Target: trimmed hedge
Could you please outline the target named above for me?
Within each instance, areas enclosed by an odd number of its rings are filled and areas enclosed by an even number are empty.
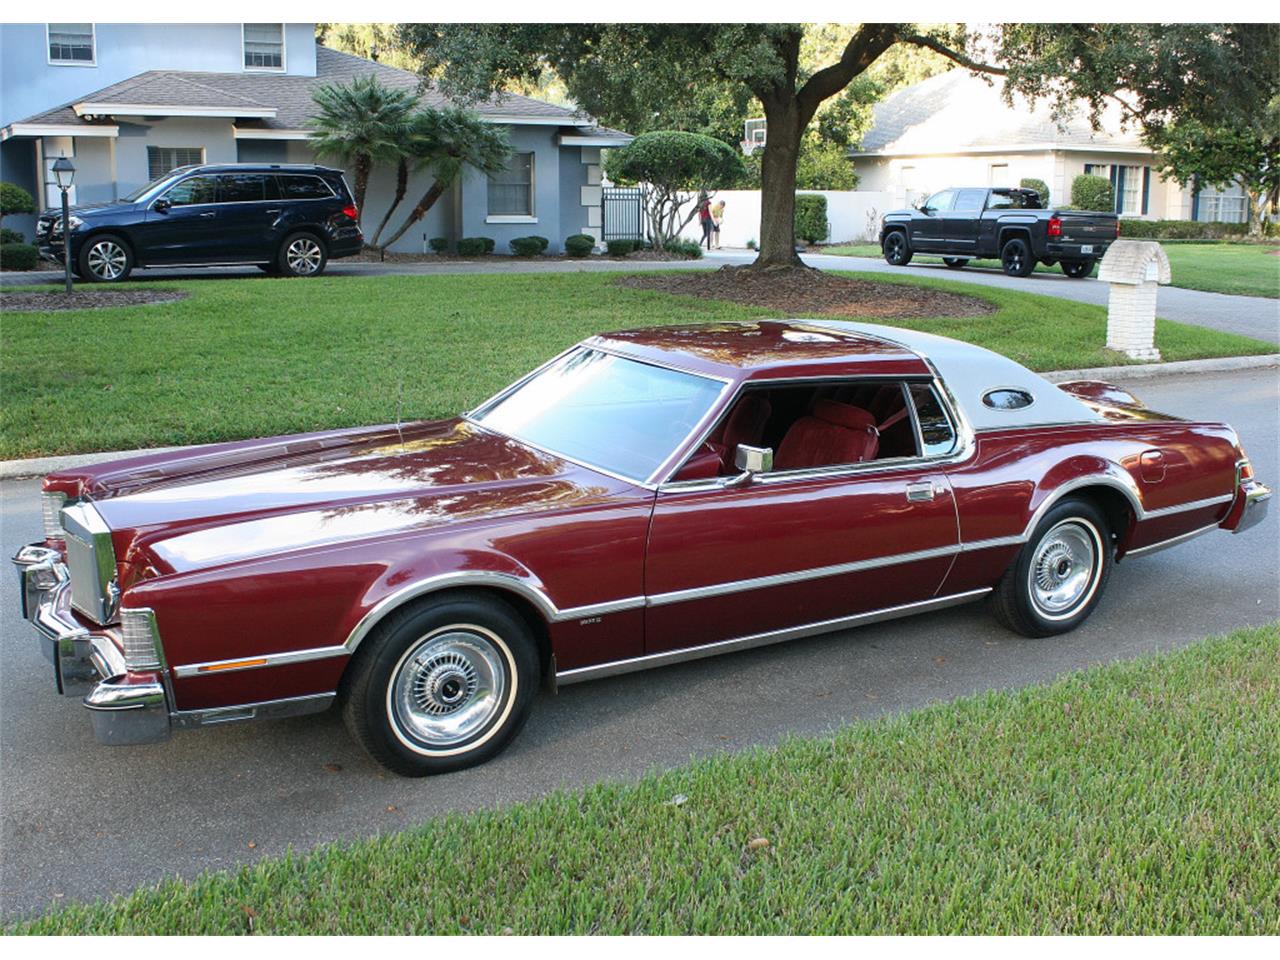
[[[529,236],[515,238],[509,241],[509,246],[513,254],[520,257],[533,257],[543,252],[548,244],[540,237]]]
[[[495,245],[495,241],[487,237],[464,237],[457,242],[457,253],[463,257],[484,255],[493,252]]]
[[[827,215],[827,198],[820,194],[795,194],[795,237],[809,244],[814,244],[826,239],[829,233],[829,225]]]
[[[1037,191],[1040,199],[1041,207],[1047,209],[1050,205],[1050,192],[1047,184],[1043,181],[1036,178],[1024,178],[1020,180],[1020,187],[1026,189],[1032,189]]]
[[[606,242],[607,253],[611,256],[626,256],[640,249],[644,245],[642,240],[635,239],[614,239]]]
[[[696,241],[677,239],[671,241],[666,244],[665,249],[668,253],[672,253],[684,256],[688,259],[701,259],[704,254],[702,245]]]
[[[1132,219],[1123,219],[1121,225],[1121,237],[1129,239],[1167,239],[1190,240],[1212,240],[1246,236],[1248,232],[1248,223],[1205,222],[1182,220],[1165,220],[1147,221]]]
[[[15,184],[8,182],[0,182],[0,217],[18,214],[29,214],[37,212],[33,199],[30,193]]]
[[[35,245],[20,243],[5,243],[0,245],[0,269],[16,271],[28,271],[36,268],[39,258],[38,250]]]
[[[26,244],[26,237],[21,232],[7,228],[0,228],[0,244]]]
[[[1071,189],[1071,207],[1080,210],[1102,212],[1114,212],[1115,208],[1114,190],[1108,179],[1090,174],[1082,174],[1073,179]]]
[[[568,236],[564,243],[565,250],[568,256],[578,258],[586,257],[590,255],[596,244],[596,240],[593,236],[584,234],[577,234]]]
[[[433,237],[428,242],[431,250],[437,254],[443,254],[448,251],[449,241],[447,237]]]

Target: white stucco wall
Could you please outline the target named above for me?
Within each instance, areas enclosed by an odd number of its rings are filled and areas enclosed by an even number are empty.
[[[819,193],[827,197],[830,228],[829,240],[833,242],[874,239],[878,236],[879,222],[885,212],[899,205],[892,194],[879,191],[858,190],[854,191],[799,191],[803,193]],[[749,239],[758,241],[760,234],[760,190],[746,191],[720,191],[714,194],[712,202],[725,201],[724,220],[721,233],[721,245],[727,247],[745,247]],[[682,230],[681,237],[697,241],[702,237],[701,228],[696,217]],[[682,210],[689,211],[687,204]]]

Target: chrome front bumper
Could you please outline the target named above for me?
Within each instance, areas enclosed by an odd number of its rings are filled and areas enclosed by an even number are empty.
[[[170,734],[170,708],[168,694],[158,674],[129,675],[115,635],[119,628],[105,627],[91,629],[83,625],[71,611],[70,576],[59,552],[40,543],[22,547],[12,559],[18,572],[23,617],[36,629],[44,656],[53,664],[57,690],[64,695],[83,696],[83,704],[90,712],[97,740],[108,745],[142,744],[166,740]]]

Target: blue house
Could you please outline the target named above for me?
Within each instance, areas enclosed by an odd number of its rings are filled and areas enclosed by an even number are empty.
[[[43,208],[61,204],[50,166],[59,155],[73,158],[76,168],[73,203],[110,202],[178,166],[194,163],[257,162],[317,162],[308,142],[315,87],[373,73],[387,86],[418,90],[419,75],[316,45],[314,24],[49,24],[0,24],[0,178],[27,189]],[[551,239],[553,253],[570,233],[602,234],[601,149],[625,145],[631,138],[568,108],[514,95],[471,106],[486,121],[506,128],[515,151],[506,171],[492,178],[470,170],[393,249],[402,252],[422,252],[431,237],[489,236],[506,253],[508,239],[537,234]],[[367,229],[382,218],[393,194],[395,171],[390,167],[373,171],[362,217]],[[431,185],[425,176],[413,176],[404,205],[391,224]],[[5,225],[33,236],[34,218],[9,217]],[[449,101],[429,86],[421,95],[423,105],[444,106]]]

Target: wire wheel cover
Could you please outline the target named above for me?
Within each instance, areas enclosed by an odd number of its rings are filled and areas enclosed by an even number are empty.
[[[508,684],[501,653],[483,633],[467,627],[453,626],[437,631],[418,640],[401,659],[393,675],[389,699],[390,718],[403,734],[433,748],[453,746],[477,734],[487,726],[503,705]]]
[[[1079,520],[1065,520],[1051,529],[1040,541],[1033,556],[1028,576],[1031,599],[1041,614],[1051,619],[1066,619],[1093,595],[1101,569],[1100,561],[1101,551],[1099,534],[1091,525]]]

